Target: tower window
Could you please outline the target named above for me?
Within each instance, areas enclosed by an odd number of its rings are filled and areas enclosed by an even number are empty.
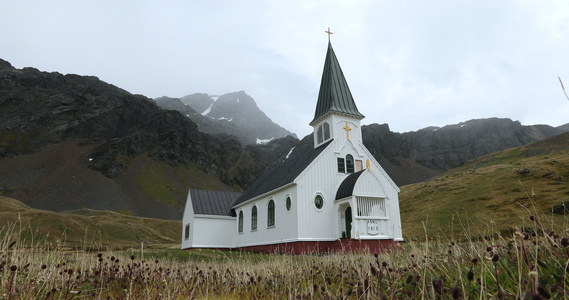
[[[341,173],[345,173],[345,162],[344,158],[339,157],[337,158],[338,172]]]
[[[268,204],[268,219],[267,226],[270,227],[275,226],[275,204],[273,200],[271,199]]]
[[[319,126],[318,127],[315,132],[317,140],[317,144],[320,144],[329,139],[330,139],[330,126],[328,122],[325,122]]]
[[[252,207],[251,224],[251,230],[257,230],[257,209],[256,205]]]
[[[324,141],[330,139],[330,128],[329,123],[326,122],[322,124],[323,129]]]
[[[354,173],[354,159],[352,155],[348,154],[347,156],[346,154],[346,172],[349,173]]]
[[[238,232],[241,233],[243,232],[243,212],[242,209],[239,213],[238,228]]]

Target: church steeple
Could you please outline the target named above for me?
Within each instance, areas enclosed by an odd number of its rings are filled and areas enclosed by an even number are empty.
[[[342,115],[347,115],[361,121],[365,116],[359,112],[350,91],[346,80],[341,69],[330,42],[329,41],[321,82],[317,104],[314,118],[310,123],[311,127],[315,125],[324,118],[331,114],[336,113]]]

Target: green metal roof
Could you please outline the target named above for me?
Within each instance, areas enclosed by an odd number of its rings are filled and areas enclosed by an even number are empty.
[[[350,91],[346,80],[341,69],[332,47],[331,43],[329,43],[323,71],[317,104],[314,118],[309,125],[312,125],[321,118],[330,113],[336,112],[337,113],[350,115],[358,119],[363,119],[364,115],[359,112]]]

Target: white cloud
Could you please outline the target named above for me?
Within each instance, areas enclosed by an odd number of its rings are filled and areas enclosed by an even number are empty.
[[[363,123],[388,123],[394,131],[410,131],[433,125],[442,126],[475,118],[508,117],[526,124],[543,123],[558,125],[569,122],[569,104],[558,83],[557,75],[569,82],[569,2],[563,0],[551,1],[515,0],[505,1],[330,1],[324,2],[302,1],[214,1],[48,1],[7,1],[0,4],[0,39],[4,44],[0,57],[19,67],[32,66],[42,70],[95,76],[131,92],[153,97],[166,95],[176,97],[198,92],[217,94],[242,90],[254,97],[260,107],[277,123],[302,137],[312,131],[308,125],[314,112],[327,43],[326,27],[332,29],[332,43],[358,106],[366,118]]]

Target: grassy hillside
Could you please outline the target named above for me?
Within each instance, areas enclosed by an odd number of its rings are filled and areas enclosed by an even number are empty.
[[[122,214],[110,211],[101,211],[86,209],[69,212],[56,212],[31,208],[21,202],[11,198],[0,196],[0,232],[4,235],[21,232],[20,236],[22,244],[35,245],[38,239],[43,239],[53,246],[61,246],[71,248],[78,248],[98,250],[131,248],[140,248],[142,241],[145,248],[160,248],[179,247],[181,240],[181,221],[176,221],[137,217]]]
[[[569,211],[565,210],[563,204],[569,204],[569,134],[566,133],[518,148],[514,148],[477,158],[460,167],[425,182],[401,187],[400,201],[404,238],[421,238],[445,235],[451,240],[462,239],[467,236],[478,237],[493,231],[510,232],[519,227],[524,227],[530,231],[538,224],[530,220],[530,214],[538,217],[542,226],[551,229],[556,226],[563,227],[568,224],[567,216]]]
[[[175,167],[165,163],[156,161],[144,153],[131,157],[125,157],[124,162],[130,167],[114,178],[108,178],[101,173],[88,167],[91,158],[90,154],[95,146],[91,144],[80,146],[70,142],[63,142],[46,146],[33,153],[14,156],[0,159],[0,195],[17,199],[34,208],[62,211],[86,208],[117,211],[139,216],[178,220],[181,218],[187,195],[188,189],[232,190],[233,188],[222,183],[215,177],[205,173],[192,163]]]

